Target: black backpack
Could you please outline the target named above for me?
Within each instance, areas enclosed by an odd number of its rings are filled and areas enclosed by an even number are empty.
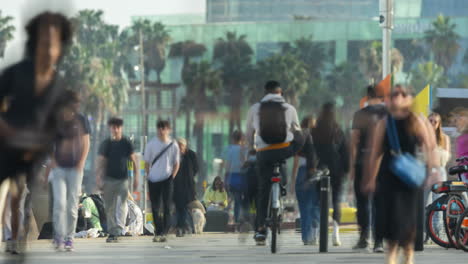
[[[286,108],[284,107],[282,102],[267,101],[260,103],[259,116],[260,132],[260,136],[265,143],[270,144],[276,144],[285,142],[287,135],[287,125],[285,112]]]
[[[88,196],[88,197],[92,199],[96,206],[99,214],[99,218],[101,225],[103,229],[103,232],[107,232],[107,219],[105,210],[104,203],[101,197],[101,195],[97,194],[92,194]]]

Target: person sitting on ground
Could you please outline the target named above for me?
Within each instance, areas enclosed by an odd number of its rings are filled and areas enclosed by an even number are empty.
[[[208,187],[204,195],[204,200],[203,198],[204,203],[208,210],[208,211],[213,210],[223,210],[227,207],[228,203],[228,196],[223,183],[220,176],[217,176],[214,180],[212,186]]]

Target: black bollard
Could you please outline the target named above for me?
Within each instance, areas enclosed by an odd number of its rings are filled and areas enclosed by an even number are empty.
[[[424,247],[425,221],[425,196],[423,191],[421,191],[418,195],[417,219],[416,229],[415,250],[416,251],[424,251]]]
[[[329,200],[330,180],[330,176],[322,176],[320,180],[320,233],[319,250],[322,254],[322,252],[328,252],[328,242],[329,212]]]

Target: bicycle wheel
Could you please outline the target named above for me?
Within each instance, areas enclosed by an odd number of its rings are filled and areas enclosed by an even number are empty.
[[[459,217],[462,215],[465,210],[463,200],[460,196],[456,195],[452,195],[448,200],[446,209],[444,212],[444,217],[446,232],[449,240],[452,246],[458,249],[459,248],[457,243],[456,234],[456,229]]]
[[[278,218],[278,209],[271,209],[271,227],[270,225],[271,231],[271,253],[276,253],[277,251],[277,238],[279,225]]]
[[[432,209],[427,212],[426,217],[426,231],[432,241],[438,245],[444,248],[450,248],[451,245],[447,235],[444,223],[444,216],[445,214],[443,210],[439,209]]]
[[[457,238],[457,245],[458,245],[460,249],[465,250],[463,251],[468,252],[468,210],[464,210],[466,211],[460,216],[455,233]]]

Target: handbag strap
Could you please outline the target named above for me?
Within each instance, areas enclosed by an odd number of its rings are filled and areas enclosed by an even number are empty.
[[[169,145],[162,150],[155,158],[152,163],[151,167],[155,166],[154,165],[157,161],[157,159],[158,161],[160,157],[161,158],[164,153],[172,146],[174,142],[172,141]]]
[[[400,154],[401,152],[401,148],[397,131],[396,127],[396,123],[394,118],[393,117],[389,115],[387,119],[387,134],[390,145],[391,150],[393,153],[394,154]]]

